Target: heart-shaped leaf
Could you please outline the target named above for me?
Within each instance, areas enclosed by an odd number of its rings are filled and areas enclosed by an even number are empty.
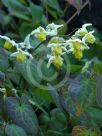
[[[5,134],[6,132],[7,136],[27,136],[25,131],[20,127],[12,124],[13,125],[7,125],[5,129]]]
[[[86,109],[87,111],[87,108],[91,106],[95,100],[96,94],[96,85],[95,81],[91,80],[90,78],[86,77],[83,75],[79,75],[76,79],[71,82],[69,88],[69,93],[76,107],[77,113],[77,115],[79,115],[85,111]]]
[[[38,124],[36,116],[32,108],[28,102],[28,101],[23,95],[22,98],[10,97],[9,97],[6,99],[7,111],[9,115],[13,122],[24,129],[27,133],[31,133],[35,135],[36,133],[37,135],[38,129]]]

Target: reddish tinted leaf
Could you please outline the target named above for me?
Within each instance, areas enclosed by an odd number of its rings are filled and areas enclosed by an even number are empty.
[[[99,133],[93,129],[94,130],[90,129],[85,128],[87,127],[81,126],[77,126],[73,128],[72,132],[72,136],[101,136],[100,133]]]
[[[88,78],[90,77],[83,77],[86,75],[82,75],[80,74],[79,76],[74,79],[73,78],[73,82],[71,82],[68,89],[69,91],[69,95],[70,95],[75,106],[77,112],[77,116],[79,116],[84,112],[94,103],[96,95],[96,82],[90,79]],[[90,90],[90,94],[89,92]]]

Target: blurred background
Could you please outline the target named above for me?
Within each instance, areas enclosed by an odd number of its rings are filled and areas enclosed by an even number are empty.
[[[88,55],[88,59],[93,58],[97,53],[97,57],[100,59],[102,58],[101,53],[102,49],[101,45],[102,35],[102,0],[75,0],[0,0],[0,34],[9,36],[9,37],[14,39],[18,41],[22,41],[27,34],[38,27],[38,26],[42,26],[44,27],[49,23],[53,22],[57,24],[67,24],[60,30],[60,35],[70,34],[72,32],[77,28],[79,28],[85,23],[91,23],[93,24],[93,28],[91,28],[95,30],[95,35],[97,38],[97,45],[99,46],[92,47],[92,51],[86,54],[85,57]],[[86,2],[88,3],[84,6],[83,6]],[[76,16],[72,16],[75,15],[76,13]]]
[[[32,30],[39,26],[39,25],[46,26],[47,23],[54,22],[60,24],[64,23],[76,12],[76,8],[68,3],[69,0],[0,0],[0,33],[10,35],[16,38],[20,39],[24,38],[24,36]],[[90,5],[87,4],[80,12],[70,23],[68,23],[62,33],[65,34],[65,33],[69,33],[76,28],[81,27],[82,24],[88,22],[92,23],[98,30],[102,32],[102,0],[90,0]],[[77,8],[79,5],[80,7],[80,1],[82,0],[77,0],[75,1],[79,1],[79,3],[76,3]],[[87,0],[83,0],[83,4],[85,1]]]

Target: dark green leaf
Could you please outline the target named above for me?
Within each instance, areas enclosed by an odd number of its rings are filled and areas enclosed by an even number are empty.
[[[34,4],[31,2],[30,3],[30,9],[32,17],[32,21],[33,21],[35,27],[39,26],[43,15],[43,8],[40,6],[38,6]]]
[[[56,105],[59,109],[62,109],[61,102],[60,104],[60,99],[59,95],[57,91],[54,87],[49,84],[48,83],[48,88],[51,94],[54,101]]]
[[[2,86],[5,79],[5,74],[4,73],[0,71],[0,86]]]
[[[97,84],[97,102],[100,107],[102,107],[102,78],[101,76]]]
[[[39,76],[38,70],[37,63],[35,59],[31,60],[27,60],[26,62],[22,63],[16,63],[16,67],[17,69],[25,79],[30,85],[38,86],[42,78],[40,74]]]
[[[29,20],[29,17],[27,16],[28,12],[27,7],[26,7],[21,3],[19,2],[21,1],[15,0],[2,0],[3,4],[8,8],[10,13],[15,16],[22,19],[27,20]]]
[[[92,107],[91,108],[90,107],[86,113],[87,118],[88,117],[87,121],[89,125],[95,127],[96,125],[98,129],[100,125],[101,128],[102,122],[102,110],[98,108]]]
[[[70,95],[73,101],[76,106],[77,114],[79,115],[83,112],[94,103],[95,99],[96,95],[95,97],[96,92],[96,88],[95,81],[92,80],[86,77],[81,77],[81,75],[79,76],[74,80],[70,83],[69,90]]]
[[[55,10],[56,13],[56,10],[58,14],[59,12],[59,17],[62,13],[62,11],[59,4],[58,0],[48,0],[44,3],[48,5],[46,6],[48,6],[54,10]],[[49,10],[48,9],[48,11],[49,11]]]
[[[25,132],[22,128],[12,124],[13,125],[7,125],[5,129],[5,134],[6,132],[7,136],[27,136]]]
[[[29,104],[27,99],[23,96],[22,98],[10,97],[9,97],[6,99],[7,111],[10,117],[13,121],[13,122],[24,129],[27,133],[31,133],[35,135],[33,136],[35,136],[36,133],[37,135],[38,129],[38,124],[36,116],[32,108]]]
[[[3,72],[7,71],[7,70],[9,66],[8,60],[8,56],[6,52],[5,53],[4,49],[0,48],[0,71],[4,71]]]

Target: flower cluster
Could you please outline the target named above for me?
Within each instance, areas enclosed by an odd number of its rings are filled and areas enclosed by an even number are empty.
[[[17,50],[13,53],[11,53],[11,56],[15,56],[17,61],[21,62],[25,61],[27,57],[32,58],[34,57],[27,51],[29,48],[32,48],[29,42],[30,36],[29,38],[29,34],[25,39],[24,42],[18,43],[17,43],[13,40],[12,40],[6,36],[1,36],[0,34],[0,38],[4,39],[5,41],[4,48],[8,50],[9,50],[13,47],[17,48],[15,49]]]
[[[93,36],[94,31],[89,31],[88,32],[87,27],[93,25],[91,24],[85,24],[78,30],[75,33],[72,37],[68,39],[64,39],[64,38],[58,36],[58,28],[63,27],[63,25],[57,25],[53,23],[50,23],[45,29],[42,27],[41,26],[34,30],[29,34],[26,36],[23,42],[17,43],[13,40],[12,40],[6,36],[1,36],[0,34],[0,38],[4,39],[5,41],[4,48],[8,50],[11,50],[11,48],[15,48],[16,50],[15,52],[11,53],[11,57],[12,56],[16,57],[16,60],[20,62],[24,62],[27,58],[31,58],[32,59],[33,57],[31,53],[29,53],[29,49],[31,49],[33,48],[30,43],[30,38],[31,36],[35,36],[40,42],[46,41],[47,37],[48,36],[52,37],[51,38],[47,45],[47,48],[50,49],[50,54],[47,54],[48,62],[47,67],[49,68],[52,63],[58,70],[62,66],[64,61],[63,56],[63,54],[68,53],[66,54],[72,53],[75,57],[76,58],[80,60],[83,56],[83,51],[86,50],[90,49],[89,44],[93,44],[95,43],[95,39],[94,34]]]
[[[26,36],[24,42],[18,43],[16,43],[13,39],[12,41],[9,37],[0,35],[0,39],[1,38],[5,40],[4,48],[8,50],[9,50],[13,47],[17,48],[16,49],[16,52],[12,53],[11,52],[11,56],[15,56],[17,61],[22,62],[26,60],[27,58],[28,57],[32,59],[33,58],[32,54],[29,53],[28,49],[32,49],[33,48],[30,43],[30,36],[34,35],[38,40],[42,41],[46,40],[47,35],[52,36],[53,36],[57,35],[58,31],[57,33],[57,29],[61,27],[62,26],[64,25],[57,25],[53,23],[52,23],[50,24],[46,27],[46,30],[40,26],[40,27],[34,30],[29,34]]]
[[[49,59],[47,67],[49,68],[51,64],[52,62],[54,66],[59,69],[63,64],[63,58],[61,57],[66,51],[67,53],[67,50],[65,46],[64,47],[65,41],[63,38],[59,37],[53,37],[53,39],[52,37],[50,41],[47,46],[47,47],[51,49],[51,54],[48,54],[47,57]]]
[[[95,32],[93,31],[88,32],[87,27],[93,25],[91,24],[84,24],[82,27],[82,28],[75,32],[75,33],[70,39],[66,40],[62,38],[58,37],[56,37],[52,38],[48,44],[48,46],[46,47],[51,48],[51,52],[50,56],[48,53],[47,57],[49,58],[48,64],[48,68],[51,64],[51,63],[56,67],[59,69],[63,64],[63,60],[62,55],[66,53],[69,53],[67,54],[72,53],[75,57],[76,59],[80,60],[83,56],[83,51],[86,50],[90,49],[89,44],[94,44],[95,42],[95,38],[93,34]]]

